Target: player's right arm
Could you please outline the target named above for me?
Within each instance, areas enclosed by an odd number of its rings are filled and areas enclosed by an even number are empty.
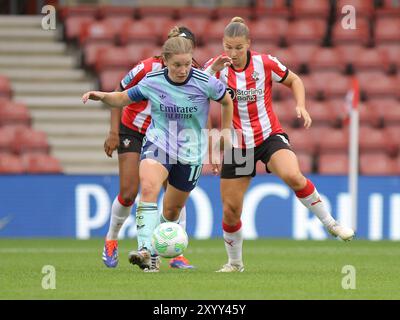
[[[104,143],[104,150],[108,157],[112,157],[112,155],[113,151],[117,149],[119,146],[120,141],[119,136],[119,128],[121,120],[122,110],[121,108],[111,108],[110,117],[110,129],[107,137]],[[116,92],[120,92],[121,88],[119,87],[114,90]]]
[[[122,108],[126,105],[131,103],[132,101],[129,97],[127,91],[121,92],[108,92],[94,91],[90,91],[86,93],[85,93],[82,98],[83,103],[86,103],[88,100],[101,101],[108,105],[110,107],[118,108]]]

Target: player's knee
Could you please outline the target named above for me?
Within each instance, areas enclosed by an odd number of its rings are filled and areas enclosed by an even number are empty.
[[[142,182],[141,183],[141,200],[144,201],[156,201],[159,192],[159,188],[156,184],[149,181],[144,181]]]
[[[240,219],[241,212],[239,207],[231,204],[224,204],[223,208],[224,222],[225,220],[227,224],[233,225],[237,223]]]
[[[119,194],[121,198],[125,203],[129,203],[130,202],[135,201],[138,191],[138,189],[136,188],[132,190],[121,190]]]
[[[164,210],[163,214],[165,219],[166,219],[169,221],[174,221],[178,220],[180,215],[180,211],[182,210],[182,207],[176,206],[172,207],[166,207]]]
[[[288,186],[292,188],[293,189],[298,190],[303,188],[306,182],[306,178],[302,175],[300,171],[293,171],[291,172],[285,173],[283,177],[282,178]]]

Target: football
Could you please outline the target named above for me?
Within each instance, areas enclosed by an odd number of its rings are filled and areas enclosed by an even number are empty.
[[[154,231],[152,237],[152,245],[158,255],[162,257],[168,258],[172,258],[180,255],[184,252],[188,245],[188,237],[186,232],[179,224],[171,222],[167,222],[159,225]]]

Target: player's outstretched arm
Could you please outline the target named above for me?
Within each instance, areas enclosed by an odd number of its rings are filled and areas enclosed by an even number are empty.
[[[233,114],[233,102],[231,98],[230,94],[226,93],[223,99],[220,101],[222,106],[222,113],[221,117],[224,142],[224,149],[226,150],[230,149],[232,145],[231,138],[231,129]]]
[[[212,64],[207,67],[204,71],[205,72],[210,75],[216,75],[214,74],[220,71],[226,67],[230,66],[232,63],[232,59],[225,55],[221,55],[217,57]]]
[[[297,117],[300,118],[302,117],[304,120],[304,127],[308,129],[312,125],[312,120],[309,114],[306,109],[305,104],[305,90],[304,85],[300,77],[291,71],[289,71],[287,78],[282,82],[285,86],[289,87],[292,91],[296,101],[296,109]]]
[[[132,102],[129,97],[126,91],[122,92],[110,92],[110,93],[98,91],[91,91],[86,93],[85,93],[82,98],[83,103],[86,103],[88,100],[101,101],[108,105],[110,107],[117,107],[121,108],[128,104]]]

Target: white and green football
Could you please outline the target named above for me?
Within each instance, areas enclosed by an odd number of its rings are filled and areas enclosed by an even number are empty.
[[[180,255],[184,252],[188,245],[188,237],[186,232],[179,224],[171,222],[165,222],[157,226],[153,233],[152,238],[152,245],[158,255],[162,257],[168,258],[172,258]]]

